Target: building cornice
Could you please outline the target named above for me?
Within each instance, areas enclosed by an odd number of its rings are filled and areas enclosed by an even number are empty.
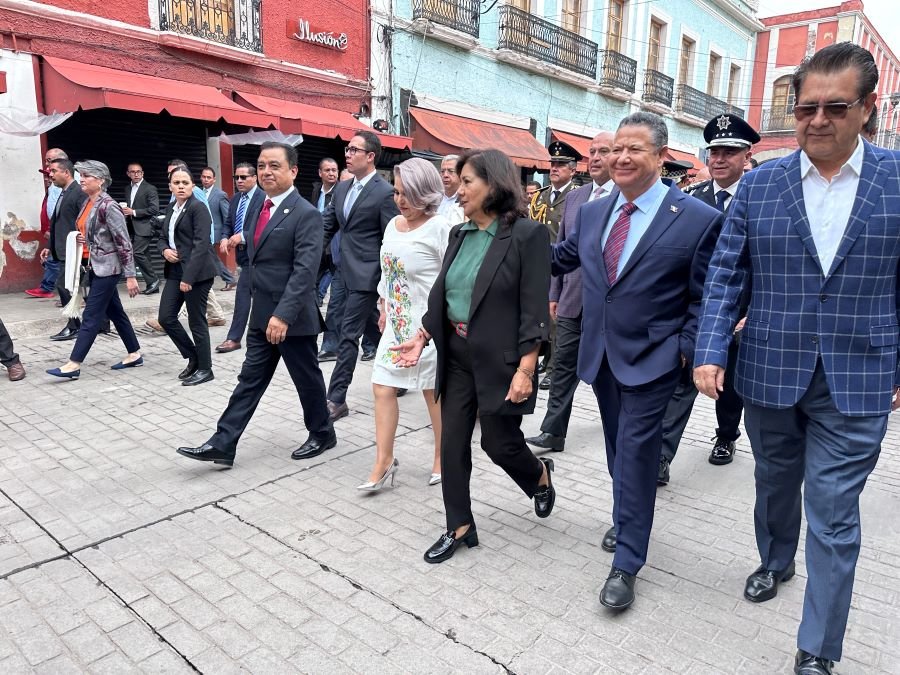
[[[0,8],[30,17],[36,17],[89,29],[97,29],[129,39],[140,40],[166,47],[183,49],[206,54],[224,59],[253,65],[272,70],[305,77],[322,82],[363,90],[368,88],[368,82],[354,79],[333,71],[323,70],[270,58],[258,53],[185,35],[159,31],[154,29],[141,27],[115,20],[56,7],[28,0],[0,0]]]

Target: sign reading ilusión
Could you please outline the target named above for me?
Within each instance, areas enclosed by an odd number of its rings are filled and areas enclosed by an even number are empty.
[[[316,44],[325,47],[341,51],[346,50],[348,45],[348,37],[346,33],[342,33],[338,35],[330,31],[313,32],[310,28],[309,22],[302,18],[297,19],[296,31],[290,36],[300,41]]]

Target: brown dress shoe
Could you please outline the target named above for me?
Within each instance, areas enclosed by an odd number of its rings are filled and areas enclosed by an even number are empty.
[[[225,326],[226,322],[224,318],[220,319],[208,319],[208,326],[212,327],[216,327]]]
[[[7,371],[8,377],[10,381],[18,381],[24,379],[26,375],[25,369],[21,362],[17,362],[17,363],[7,366]]]
[[[238,341],[229,340],[225,340],[224,342],[217,346],[215,351],[218,353],[226,353],[241,349],[242,344]]]
[[[221,292],[226,292],[233,291],[236,289],[237,285],[236,283],[226,283],[226,284],[221,290]]]

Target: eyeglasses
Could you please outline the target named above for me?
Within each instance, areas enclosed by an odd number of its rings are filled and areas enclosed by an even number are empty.
[[[362,153],[367,154],[368,152],[365,148],[361,148],[350,145],[348,145],[344,150],[345,155],[349,155],[352,156],[358,153]]]
[[[236,181],[245,180],[256,177],[252,175],[233,175],[233,179]]]
[[[864,96],[854,101],[849,103],[843,102],[834,102],[823,104],[809,104],[795,105],[793,108],[793,114],[798,121],[806,120],[815,117],[820,108],[827,119],[831,120],[844,119],[847,115],[849,110],[864,100]]]
[[[125,172],[129,175],[139,175],[144,173],[143,170],[132,170]]]

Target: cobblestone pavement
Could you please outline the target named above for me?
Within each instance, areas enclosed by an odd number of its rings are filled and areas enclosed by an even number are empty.
[[[620,616],[607,613],[596,599],[612,558],[598,546],[610,518],[611,499],[596,405],[587,387],[579,389],[567,450],[555,455],[556,511],[544,522],[535,518],[531,504],[476,446],[472,490],[481,543],[441,565],[427,565],[420,558],[445,524],[439,487],[428,487],[432,439],[423,402],[415,393],[403,398],[396,453],[401,465],[396,488],[374,495],[359,494],[354,487],[366,478],[374,455],[369,365],[360,363],[348,400],[352,415],[337,423],[338,447],[309,462],[292,462],[289,453],[305,439],[297,398],[284,371],[279,372],[241,443],[234,469],[215,468],[176,456],[174,447],[206,441],[236,381],[243,352],[214,356],[215,382],[184,389],[174,377],[183,365],[169,340],[140,331],[147,365],[137,370],[109,371],[124,351],[116,336],[99,338],[78,382],[51,381],[42,371],[63,362],[71,346],[34,336],[16,341],[29,375],[22,383],[0,382],[0,672],[409,673],[789,673],[806,575],[801,551],[797,574],[769,604],[753,605],[740,598],[744,579],[757,563],[752,527],[752,457],[743,438],[733,465],[713,468],[706,460],[714,417],[710,403],[699,401],[667,487],[660,490],[648,566],[640,573],[634,607]],[[900,426],[895,418],[863,499],[864,537],[841,675],[900,673],[900,520]],[[543,409],[525,421],[526,433],[536,432]],[[225,329],[212,329],[213,345],[224,338]]]

